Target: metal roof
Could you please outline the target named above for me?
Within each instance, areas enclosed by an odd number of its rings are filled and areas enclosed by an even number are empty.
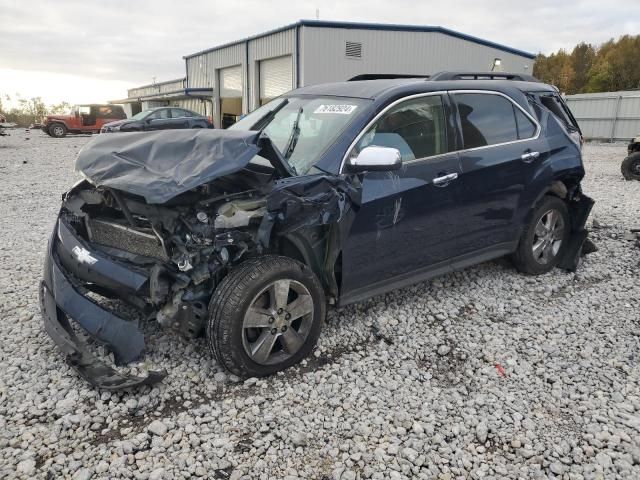
[[[304,26],[323,28],[358,29],[369,30],[392,31],[425,32],[441,33],[447,35],[521,56],[531,59],[535,59],[536,55],[528,52],[459,32],[440,26],[427,26],[411,25],[368,23],[333,21],[313,20],[300,20],[294,23],[235,41],[227,43],[184,56],[183,59],[188,59],[203,54],[274,34],[297,27]]]
[[[181,77],[181,78],[159,82],[154,83],[150,84],[133,87],[127,90],[133,90],[152,87],[164,85],[172,83],[181,82],[182,82],[186,81],[186,77]]]
[[[187,88],[166,92],[165,92],[128,97],[127,99],[109,101],[109,103],[114,104],[130,103],[142,101],[172,99],[195,98],[201,98],[210,99],[213,92],[213,88]]]

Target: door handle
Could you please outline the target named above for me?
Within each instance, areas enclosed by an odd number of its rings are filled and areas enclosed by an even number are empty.
[[[449,183],[449,182],[458,178],[458,173],[453,173],[449,174],[434,178],[432,181],[435,186],[444,186]]]
[[[521,159],[523,161],[526,163],[529,163],[539,158],[540,154],[539,152],[535,151],[531,152],[529,152],[522,154]]]

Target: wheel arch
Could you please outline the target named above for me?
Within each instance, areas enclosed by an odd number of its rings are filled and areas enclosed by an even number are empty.
[[[60,124],[65,127],[65,128],[68,132],[70,130],[69,127],[64,120],[60,120],[56,119],[56,120],[51,121],[47,128],[47,129],[50,128],[56,124]]]
[[[327,296],[330,297],[335,295],[335,289],[336,281],[334,273],[326,270],[325,265],[326,250],[328,247],[327,239],[320,234],[314,236],[314,232],[293,232],[278,237],[274,251],[279,254],[299,261],[309,267],[319,280]],[[314,239],[319,240],[312,243],[309,239]]]

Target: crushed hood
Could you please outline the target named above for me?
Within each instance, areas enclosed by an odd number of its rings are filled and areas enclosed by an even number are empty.
[[[255,131],[193,129],[144,132],[120,133],[116,135],[99,135],[80,150],[76,163],[76,169],[97,186],[113,188],[144,197],[148,204],[164,203],[180,194],[221,177],[241,170],[246,167],[254,156],[260,152],[271,161],[278,173],[288,168],[267,137]]]

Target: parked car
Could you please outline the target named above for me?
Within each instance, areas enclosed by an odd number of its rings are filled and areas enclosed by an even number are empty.
[[[122,107],[118,105],[104,104],[93,104],[89,105],[78,105],[74,106],[70,114],[65,115],[61,114],[57,114],[47,115],[42,123],[42,130],[49,135],[53,137],[60,138],[64,137],[68,134],[75,134],[98,133],[104,124],[117,120],[126,119],[126,115]]]
[[[153,130],[176,129],[207,128],[213,128],[212,124],[208,118],[195,112],[181,108],[173,107],[157,107],[140,112],[129,119],[108,123],[103,126],[101,133],[120,132],[147,131]]]
[[[70,327],[73,320],[113,352],[117,364],[138,359],[146,344],[137,322],[124,319],[95,300],[95,294],[127,301],[164,327],[178,330],[190,338],[204,334],[214,357],[223,367],[241,377],[269,375],[296,364],[311,352],[319,336],[328,306],[342,306],[498,257],[511,256],[516,269],[526,274],[544,274],[557,266],[575,270],[586,234],[585,223],[594,202],[580,190],[584,172],[578,126],[544,106],[549,98],[566,108],[556,89],[531,78],[493,75],[487,80],[465,80],[462,74],[445,73],[432,77],[358,81],[309,86],[289,92],[244,117],[229,129],[101,135],[82,148],[75,165],[85,178],[64,195],[61,210],[48,247],[41,293],[44,327],[82,377],[99,387],[113,389],[159,381],[166,372],[152,372],[145,377],[123,375],[89,352]]]
[[[626,180],[640,180],[640,133],[638,136],[632,139],[628,146],[628,156],[623,161],[621,165],[621,170],[622,174]]]

